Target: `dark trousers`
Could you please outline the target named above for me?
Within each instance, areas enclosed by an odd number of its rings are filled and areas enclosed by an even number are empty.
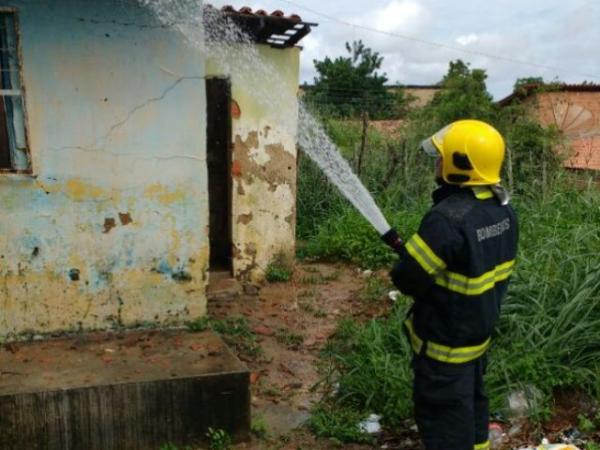
[[[489,449],[488,436],[489,417],[487,396],[484,391],[483,377],[486,369],[487,361],[485,356],[469,363],[460,365],[437,362],[424,356],[415,356],[413,360],[415,417],[421,438],[427,450],[485,450]]]

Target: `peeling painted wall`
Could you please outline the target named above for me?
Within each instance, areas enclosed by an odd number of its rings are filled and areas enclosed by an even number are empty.
[[[239,52],[245,52],[244,47],[232,48],[222,52],[222,57],[228,60],[209,61],[206,72],[210,76],[220,76],[224,73],[222,67],[231,67],[237,59],[243,62],[239,73],[234,69],[231,77],[232,96],[234,103],[232,125],[232,157],[233,197],[232,201],[234,258],[233,263],[235,275],[244,280],[256,282],[263,280],[265,270],[274,255],[280,252],[292,255],[295,249],[296,195],[296,135],[298,105],[297,100],[299,80],[299,48],[281,50],[259,45],[255,60],[245,67],[243,63],[248,58],[240,57]],[[253,75],[245,76],[249,71],[255,71]]]
[[[22,0],[9,3],[18,9],[21,36],[23,75],[34,176],[0,175],[0,306],[0,339],[23,333],[129,325],[146,322],[163,323],[182,321],[205,314],[206,269],[208,258],[208,207],[205,147],[206,108],[203,58],[174,32],[155,25],[151,18],[133,2],[114,0]]]

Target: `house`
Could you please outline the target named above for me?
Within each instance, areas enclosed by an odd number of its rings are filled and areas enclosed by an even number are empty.
[[[405,96],[409,99],[409,104],[411,108],[420,108],[425,106],[431,102],[437,92],[441,90],[441,85],[411,85],[391,84],[384,87],[389,93],[394,94],[398,93],[399,91],[403,91]],[[300,88],[300,94],[301,96],[315,88],[314,85],[303,84]]]
[[[116,0],[10,0],[0,7],[0,63],[2,67],[0,146],[0,256],[1,292],[0,339],[35,333],[130,326],[142,323],[177,324],[206,314],[206,289],[212,270],[225,271],[245,283],[259,283],[269,262],[278,252],[293,253],[295,241],[296,131],[299,54],[298,42],[311,28],[297,16],[227,7],[215,14],[243,29],[248,42],[220,42],[218,32],[206,47],[185,36],[181,28],[162,21],[145,3]],[[269,79],[256,66],[262,65],[277,76]],[[276,93],[275,100],[264,101],[267,92]]]
[[[387,87],[388,91],[394,93],[403,88],[405,96],[410,99],[410,104],[411,108],[420,108],[425,106],[431,102],[437,92],[441,90],[441,85],[388,85]]]
[[[567,145],[564,166],[571,169],[600,171],[600,85],[594,84],[565,84],[549,85],[527,84],[499,102],[500,106],[506,106],[520,101],[533,112],[544,126],[554,126],[561,131],[566,139]]]

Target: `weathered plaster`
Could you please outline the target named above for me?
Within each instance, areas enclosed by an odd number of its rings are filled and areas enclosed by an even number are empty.
[[[173,323],[204,315],[208,249],[207,224],[208,211],[205,151],[205,102],[203,57],[172,30],[150,26],[152,19],[133,2],[70,0],[12,0],[19,13],[30,144],[34,176],[0,176],[0,184],[0,296],[0,339],[26,332],[40,332],[84,328],[102,328],[146,322]]]
[[[243,73],[231,72],[232,95],[236,109],[232,123],[232,138],[233,214],[234,272],[238,277],[252,281],[262,281],[266,267],[277,252],[293,254],[295,247],[296,154],[297,98],[299,66],[299,48],[281,50],[259,45],[252,62],[238,54],[246,49],[242,47],[230,48],[223,52],[227,61],[209,61],[207,72],[215,77],[222,73],[222,66],[231,68],[231,60],[238,59],[248,64],[242,67]]]

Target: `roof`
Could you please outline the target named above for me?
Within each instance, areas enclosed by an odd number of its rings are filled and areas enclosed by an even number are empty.
[[[221,8],[220,12],[239,26],[241,30],[248,34],[253,42],[270,45],[275,48],[287,48],[295,46],[303,37],[310,33],[312,27],[318,25],[314,23],[303,22],[300,16],[296,14],[286,15],[282,10],[276,10],[270,13],[263,9],[259,9],[253,12],[252,8],[246,6],[236,9],[233,6],[227,5]],[[206,5],[207,8],[217,10],[212,5]]]
[[[567,84],[563,83],[559,84],[550,84],[530,83],[522,86],[506,97],[497,102],[499,106],[506,106],[517,100],[522,100],[537,93],[544,92],[600,92],[600,84],[587,83],[579,84]]]

